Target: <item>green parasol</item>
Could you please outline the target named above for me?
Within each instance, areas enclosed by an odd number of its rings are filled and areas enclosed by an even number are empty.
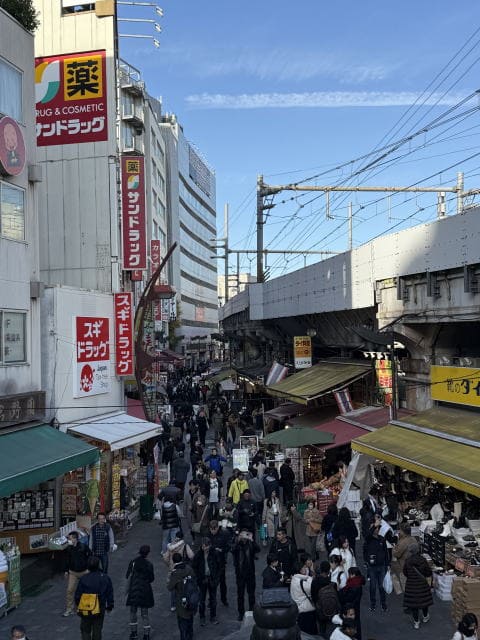
[[[309,445],[315,445],[330,444],[334,442],[334,434],[306,427],[296,427],[287,427],[280,431],[268,434],[264,439],[265,444],[277,444],[286,447],[299,447]]]

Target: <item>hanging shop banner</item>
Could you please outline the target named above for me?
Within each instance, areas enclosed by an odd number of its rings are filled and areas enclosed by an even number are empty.
[[[150,247],[151,271],[152,275],[158,268],[160,264],[161,258],[161,249],[160,240],[151,240]]]
[[[108,393],[110,389],[110,361],[109,332],[109,319],[104,317],[74,317],[74,330],[76,354],[76,367],[74,377],[74,397],[82,397]]]
[[[147,268],[146,220],[145,203],[145,189],[144,160],[143,156],[122,156],[121,160],[122,174],[121,182],[122,190],[122,228],[123,250],[123,270],[142,270]]]
[[[375,363],[376,376],[377,380],[377,385],[383,397],[385,407],[392,405],[392,368],[390,360],[376,360]]]
[[[35,64],[36,120],[37,146],[46,146],[106,141],[108,138],[106,52],[103,50],[37,58]]]
[[[142,281],[143,279],[143,271],[141,270],[132,270],[130,276],[131,281]]]
[[[471,406],[480,406],[480,369],[476,368],[441,366],[431,365],[431,397],[435,400]]]
[[[129,376],[134,375],[134,367],[133,356],[134,350],[133,327],[133,293],[130,292],[114,293],[114,314],[115,336],[116,358],[116,376]]]
[[[312,366],[312,351],[311,340],[310,336],[296,336],[293,338],[294,348],[294,363],[295,369],[307,368]]]

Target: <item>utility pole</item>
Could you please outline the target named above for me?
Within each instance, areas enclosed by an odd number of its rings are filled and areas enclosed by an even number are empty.
[[[225,303],[227,303],[229,298],[229,266],[228,261],[229,252],[228,237],[229,207],[228,203],[225,203],[224,208],[224,243],[225,257],[224,255],[225,263]]]
[[[352,202],[349,202],[348,209],[348,222],[349,228],[348,245],[348,249],[351,251],[353,248],[353,206]]]
[[[260,283],[264,281],[263,247],[263,227],[264,223],[263,216],[263,205],[264,201],[263,196],[263,175],[258,175],[257,180],[257,211],[256,218],[257,240],[257,282]]]

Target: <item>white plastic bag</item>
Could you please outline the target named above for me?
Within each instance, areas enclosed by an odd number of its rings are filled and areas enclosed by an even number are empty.
[[[161,512],[158,510],[157,509],[154,513],[153,518],[155,520],[160,521],[161,519]]]
[[[390,571],[390,569],[388,569],[384,577],[383,583],[383,587],[385,591],[387,594],[391,594],[393,590],[393,586],[392,579]]]

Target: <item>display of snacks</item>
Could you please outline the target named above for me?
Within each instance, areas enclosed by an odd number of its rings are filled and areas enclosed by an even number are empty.
[[[45,490],[18,492],[7,498],[0,498],[0,532],[28,529],[50,528],[54,526],[54,489]]]

